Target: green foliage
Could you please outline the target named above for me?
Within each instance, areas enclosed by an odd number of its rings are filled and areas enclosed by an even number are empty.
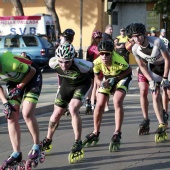
[[[157,14],[162,14],[163,15],[163,19],[168,20],[170,20],[170,1],[168,0],[156,0],[156,4],[155,2],[153,9]]]

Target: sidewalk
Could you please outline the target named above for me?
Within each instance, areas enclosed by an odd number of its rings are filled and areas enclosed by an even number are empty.
[[[43,78],[43,80],[42,91],[35,111],[36,115],[43,114],[43,113],[52,112],[53,110],[53,106],[58,84],[56,82],[56,75],[51,77]],[[1,101],[0,103],[0,123],[5,123],[6,121],[6,119],[3,112],[3,106]],[[131,66],[134,73],[133,75],[134,80],[138,79],[135,76],[136,72],[135,70],[137,66],[135,65],[133,65]],[[23,116],[20,113],[21,117]],[[130,89],[133,90],[133,89],[134,88]],[[50,76],[50,74],[48,75]]]

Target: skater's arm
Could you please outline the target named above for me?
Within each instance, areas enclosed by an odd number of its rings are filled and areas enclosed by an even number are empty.
[[[3,103],[7,103],[8,102],[5,96],[3,87],[0,85],[0,98],[2,102]]]
[[[136,59],[136,61],[140,69],[143,74],[144,76],[145,74],[145,78],[146,77],[148,81],[152,81],[152,79],[148,72],[147,65],[148,64],[144,64],[144,62],[140,59]]]
[[[95,76],[94,80],[99,87],[100,87],[101,83],[100,75],[95,74]]]

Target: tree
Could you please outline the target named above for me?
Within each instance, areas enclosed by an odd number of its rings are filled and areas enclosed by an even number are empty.
[[[169,0],[155,0],[157,1],[154,5],[153,10],[158,14],[162,14],[163,15],[163,19],[166,20],[170,20],[170,4]]]
[[[54,20],[55,27],[55,31],[56,29],[58,31],[58,35],[62,34],[61,33],[61,29],[58,16],[55,9],[55,0],[44,0],[45,4],[47,8],[47,9],[52,16]]]
[[[11,0],[12,5],[13,4],[15,11],[15,15],[18,16],[24,16],[24,13],[22,4],[20,0]]]

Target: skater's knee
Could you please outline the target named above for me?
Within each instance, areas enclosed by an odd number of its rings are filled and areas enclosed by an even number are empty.
[[[53,130],[56,130],[59,125],[59,122],[55,122],[49,121],[49,128]]]
[[[142,89],[140,89],[140,96],[146,98],[147,98],[148,92],[148,90]]]

